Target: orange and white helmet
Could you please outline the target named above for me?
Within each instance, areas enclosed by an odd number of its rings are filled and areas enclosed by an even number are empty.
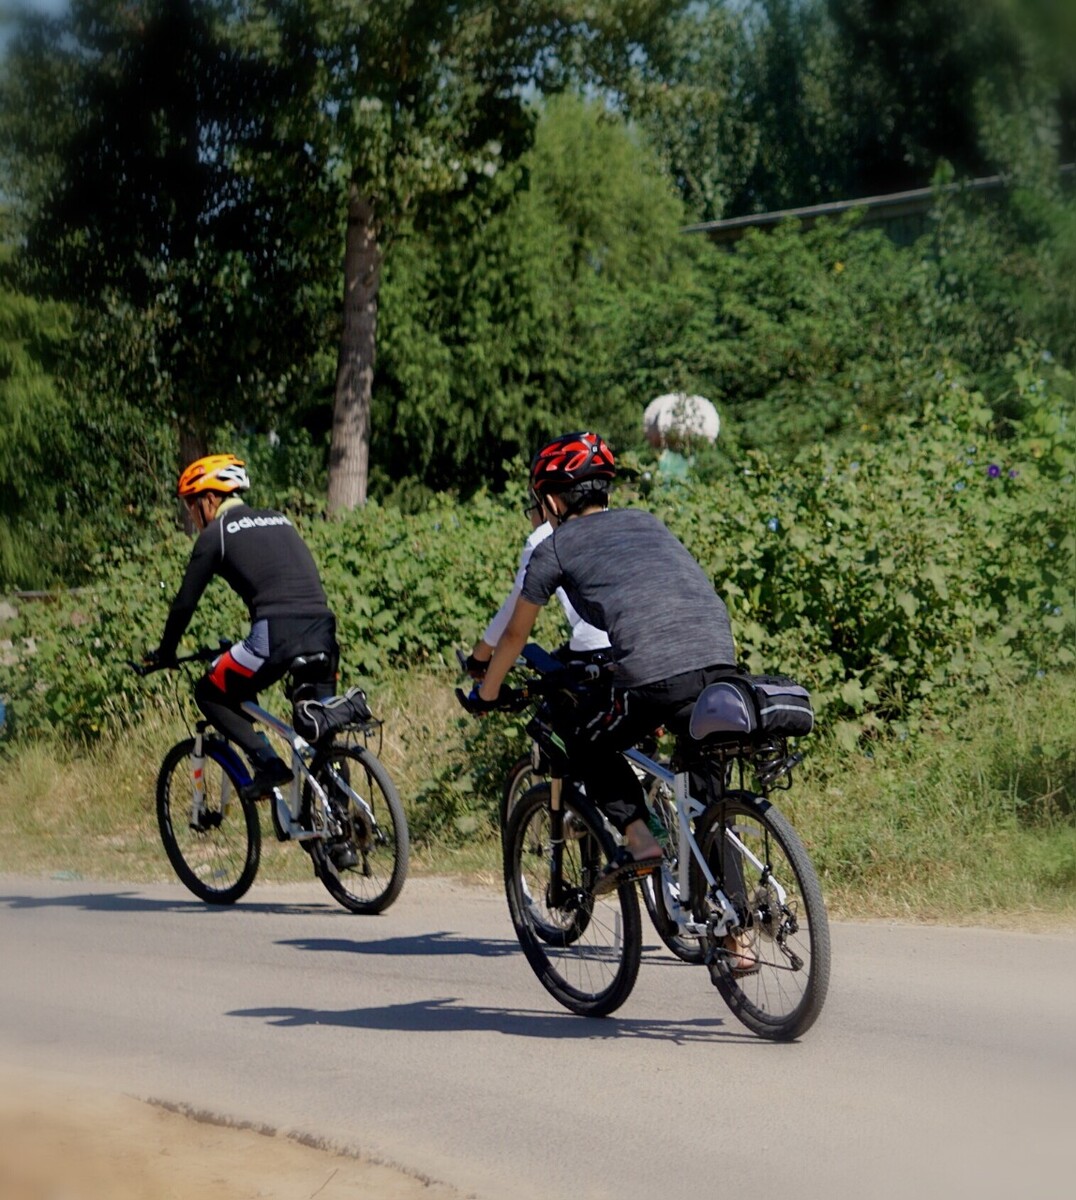
[[[194,461],[181,473],[177,487],[178,496],[185,498],[192,497],[208,492],[227,493],[247,490],[250,484],[244,461],[231,454],[217,454],[205,456]]]

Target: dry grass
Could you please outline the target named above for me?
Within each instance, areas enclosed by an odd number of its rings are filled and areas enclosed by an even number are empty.
[[[792,791],[773,797],[801,832],[819,869],[830,908],[835,916],[1051,928],[1076,924],[1076,679],[1058,675],[973,706],[950,731],[875,745],[870,755],[845,753],[817,739]],[[73,753],[47,740],[7,748],[0,774],[0,871],[143,882],[173,878],[158,837],[154,801],[157,768],[165,750],[187,732],[181,722],[158,716],[90,749]],[[374,708],[385,720],[382,742],[373,745],[396,782],[413,828],[422,825],[415,801],[452,754],[460,755],[464,725],[445,679],[416,673],[389,678],[371,695]],[[453,875],[500,887],[500,842],[487,824],[494,798],[475,795],[475,834],[413,845],[412,872]],[[310,878],[309,859],[293,846],[276,843],[266,812],[263,816],[262,882]]]

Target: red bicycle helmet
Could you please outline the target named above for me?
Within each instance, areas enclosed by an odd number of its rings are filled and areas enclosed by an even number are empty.
[[[582,482],[592,480],[612,480],[615,476],[615,459],[610,449],[600,436],[591,432],[581,431],[558,437],[541,448],[532,461],[530,472],[530,486],[536,495],[566,490]]]

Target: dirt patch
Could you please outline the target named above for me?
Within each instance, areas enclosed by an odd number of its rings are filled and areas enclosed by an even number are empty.
[[[0,1073],[0,1198],[13,1200],[314,1200],[460,1200],[461,1193],[387,1165],[307,1145],[281,1134],[224,1124],[205,1114],[192,1115],[160,1104],[46,1077],[3,1069]]]

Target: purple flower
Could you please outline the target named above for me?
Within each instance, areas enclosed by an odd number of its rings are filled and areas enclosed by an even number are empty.
[[[1007,476],[1011,479],[1014,479],[1018,477],[1018,471],[1015,469],[1010,469]]]
[[[1001,473],[1001,467],[994,463],[992,463],[988,466],[986,474],[990,478],[998,478]]]

